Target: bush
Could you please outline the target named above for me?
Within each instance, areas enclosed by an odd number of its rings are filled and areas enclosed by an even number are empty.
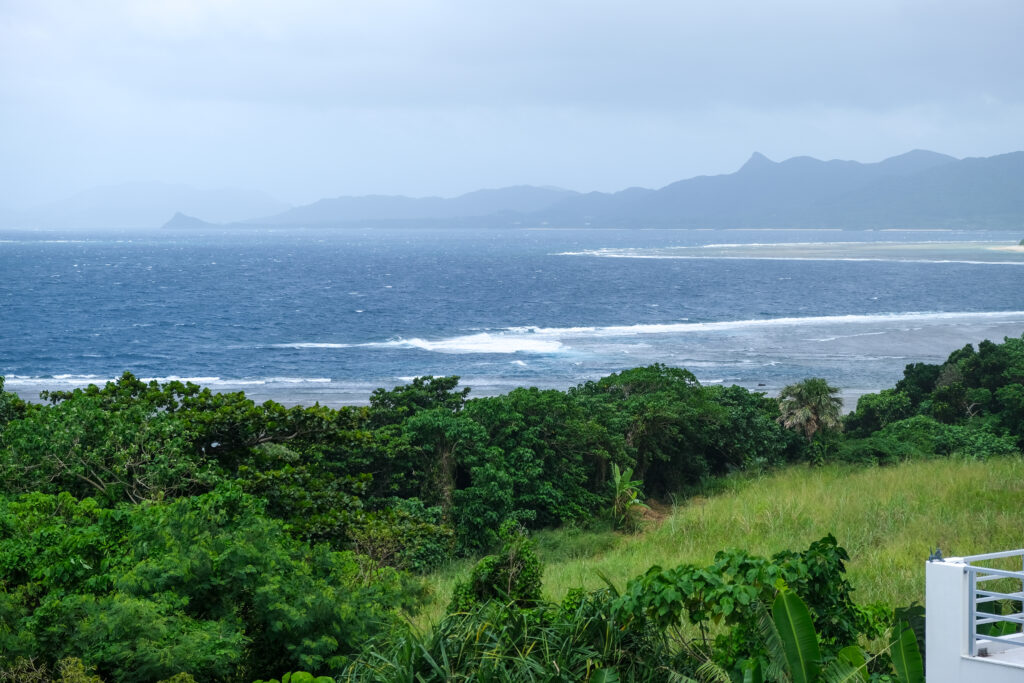
[[[927,454],[911,443],[895,438],[884,436],[872,436],[861,439],[848,439],[839,444],[837,457],[840,461],[861,464],[872,465],[876,464],[883,465],[893,464],[906,460],[926,456]]]
[[[886,389],[876,394],[865,394],[858,399],[856,410],[844,417],[844,429],[847,435],[853,437],[866,437],[870,435],[889,424],[910,417],[912,413],[912,402],[910,396],[903,392],[892,389]]]
[[[499,534],[504,542],[499,554],[487,556],[480,560],[474,568],[468,581],[456,585],[448,612],[467,611],[477,604],[493,600],[497,600],[523,607],[534,606],[540,599],[543,568],[530,540],[526,536],[525,530],[517,521],[509,520],[502,524]]]
[[[280,680],[273,679],[267,681],[259,680],[253,682],[255,683],[335,683],[333,678],[326,676],[322,676],[316,677],[309,673],[304,671],[297,671],[284,674]]]
[[[442,511],[440,507],[426,508],[418,498],[407,499],[395,498],[389,501],[389,507],[366,515],[363,521],[351,528],[352,547],[358,554],[367,556],[379,566],[389,566],[419,574],[424,574],[442,566],[451,560],[455,546],[455,533],[452,527],[442,522]]]
[[[973,459],[982,459],[993,456],[1019,453],[1013,438],[1001,436],[970,425],[952,425],[940,423],[933,418],[921,415],[890,424],[877,433],[878,438],[903,443],[918,453],[931,454],[943,456],[955,455]]]
[[[0,433],[2,433],[4,426],[9,422],[23,416],[26,410],[26,404],[16,394],[4,391],[4,377],[0,375]]]
[[[780,586],[788,586],[806,602],[823,644],[832,651],[857,640],[859,634],[875,630],[865,619],[865,614],[851,599],[851,587],[845,576],[846,552],[830,534],[802,552],[785,551],[768,558],[757,557],[740,550],[720,551],[710,567],[683,565],[670,569],[654,566],[643,576],[630,581],[616,605],[620,620],[644,619],[660,630],[674,628],[684,619],[705,629],[711,621],[729,627],[714,640],[715,661],[728,669],[741,665],[742,660],[763,655],[760,636],[758,604],[770,604]]]

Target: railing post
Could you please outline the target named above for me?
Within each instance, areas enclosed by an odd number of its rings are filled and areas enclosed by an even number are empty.
[[[943,561],[930,561],[925,563],[926,575],[926,649],[928,680],[940,683],[949,683],[962,680],[959,676],[960,660],[969,651],[969,608],[972,602],[969,597],[970,584],[968,568],[959,558],[948,558]]]
[[[977,573],[974,567],[968,566],[964,568],[968,575],[968,652],[971,657],[976,656],[977,652],[976,621],[977,599]]]

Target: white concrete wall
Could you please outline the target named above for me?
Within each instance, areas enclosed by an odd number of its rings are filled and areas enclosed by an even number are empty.
[[[1000,658],[1000,656],[969,657],[969,582],[963,561],[959,558],[950,558],[942,562],[926,562],[926,671],[928,683],[1024,683],[1024,664],[1012,661],[1024,653],[1024,648],[1018,648],[1013,657]]]

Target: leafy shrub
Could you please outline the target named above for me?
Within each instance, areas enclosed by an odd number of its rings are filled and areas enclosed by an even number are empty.
[[[1009,437],[1003,437],[970,425],[954,425],[944,424],[928,416],[921,415],[890,424],[877,433],[880,438],[904,443],[919,453],[932,453],[938,455],[954,455],[974,459],[982,459],[993,456],[1011,454],[1019,452],[1013,439]]]
[[[456,585],[448,612],[468,611],[473,605],[494,599],[511,603],[521,607],[532,606],[540,600],[543,568],[523,527],[515,520],[507,520],[501,527],[499,534],[504,542],[499,554],[486,556],[476,564],[468,581]]]
[[[891,437],[877,435],[859,439],[847,439],[838,445],[837,458],[842,461],[860,464],[892,464],[914,458],[929,455],[916,445],[906,441]]]
[[[988,457],[1020,453],[1012,437],[998,435],[972,423],[961,425],[944,424],[929,416],[921,415],[891,423],[867,438],[847,440],[839,446],[839,459],[850,462],[877,464],[890,464],[914,458],[954,456],[972,459],[984,459]]]
[[[612,481],[613,497],[611,511],[612,518],[616,528],[632,532],[640,530],[643,509],[649,508],[641,499],[643,481],[632,480],[633,469],[628,467],[620,471],[618,464],[612,463]]]
[[[876,394],[864,394],[858,400],[856,409],[844,417],[844,430],[849,437],[862,438],[870,435],[889,424],[910,417],[912,413],[912,404],[910,396],[903,392],[892,389],[886,389]]]
[[[52,668],[41,662],[28,658],[18,657],[10,665],[0,670],[0,682],[25,683],[103,683],[102,679],[98,676],[78,658],[68,657],[57,662]],[[159,683],[180,683],[175,678]],[[194,683],[190,677],[181,683]]]
[[[22,417],[26,409],[26,404],[16,394],[4,391],[4,384],[5,378],[0,375],[0,432],[1,434],[5,425],[12,420]]]
[[[342,671],[338,679],[349,681],[440,683],[450,681],[636,681],[670,681],[680,658],[667,639],[637,622],[619,623],[613,612],[614,590],[604,589],[590,592],[576,591],[561,604],[539,603],[527,609],[498,600],[474,604],[468,611],[448,613],[429,635],[403,630],[369,644],[369,648]]]
[[[740,550],[720,551],[710,567],[682,565],[672,569],[653,567],[643,576],[631,581],[615,604],[621,619],[643,618],[662,630],[676,626],[684,619],[705,629],[709,622],[721,623],[730,628],[714,640],[715,660],[727,669],[741,666],[744,659],[764,657],[759,632],[759,619],[756,604],[770,604],[780,586],[787,586],[805,601],[824,645],[831,648],[856,641],[859,634],[873,628],[850,598],[851,588],[845,577],[846,552],[830,534],[802,552],[785,551],[768,558],[757,557]]]
[[[899,625],[894,639],[885,649],[891,668],[883,667],[877,656],[867,659],[863,650],[858,645],[849,645],[838,650],[834,658],[823,659],[819,643],[820,636],[816,633],[807,607],[799,597],[787,589],[782,589],[775,598],[769,619],[767,609],[761,624],[761,632],[766,651],[772,663],[771,667],[762,666],[762,662],[746,664],[744,669],[751,674],[750,678],[761,680],[763,675],[779,675],[778,680],[811,681],[859,681],[890,680],[890,674],[896,673],[896,680],[906,683],[924,683],[923,659],[918,648],[914,632],[904,624]],[[883,676],[869,674],[869,669],[883,669]]]
[[[353,548],[358,554],[367,556],[379,566],[389,566],[419,574],[427,573],[445,564],[451,560],[455,546],[455,533],[452,527],[442,522],[442,511],[440,507],[426,508],[418,498],[405,499],[396,498],[389,501],[389,507],[377,512],[368,513],[361,522],[353,526],[350,532]]]
[[[334,679],[328,676],[316,676],[304,671],[293,672],[285,673],[280,680],[275,679],[271,679],[267,681],[259,680],[254,681],[254,683],[335,683]]]
[[[971,344],[951,353],[944,365],[932,365],[920,363],[906,366],[903,379],[895,386],[910,398],[913,412],[933,417],[941,422],[950,424],[975,423],[997,433],[1005,433],[1015,437],[1019,447],[1024,447],[1024,336],[1017,338],[1005,337],[1003,343],[996,343],[986,340],[979,343],[976,351]]]

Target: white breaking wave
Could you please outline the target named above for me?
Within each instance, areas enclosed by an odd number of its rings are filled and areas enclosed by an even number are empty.
[[[1008,244],[1002,240],[928,240],[908,242],[889,240],[867,241],[826,241],[804,242],[732,243],[712,243],[701,245],[697,247],[669,247],[665,249],[683,249],[698,248],[703,249],[720,248],[725,249],[751,247],[773,248],[780,247],[832,247],[836,246],[863,247],[873,247],[879,245],[891,245],[907,247],[926,245],[966,244],[974,245],[985,244]]]
[[[499,354],[522,353],[554,353],[564,350],[561,342],[555,339],[545,339],[535,338],[527,334],[500,332],[498,333],[483,333],[461,336],[438,340],[427,340],[418,338],[393,340],[385,342],[367,344],[362,346],[377,348],[419,349],[432,352],[461,354],[470,353],[495,353]]]
[[[901,322],[936,323],[947,323],[958,320],[966,322],[977,320],[1006,320],[1010,322],[1024,322],[1024,311],[1007,312],[915,312],[828,316],[789,317],[710,322],[689,322],[616,326],[559,328],[510,328],[511,330],[546,337],[618,337],[648,334],[662,334],[735,330],[764,327],[807,326],[829,324],[871,324]]]
[[[22,240],[2,239],[0,243],[9,244],[63,244],[88,243],[94,240],[73,240],[69,239],[65,240],[34,240],[28,239]]]
[[[1024,261],[989,261],[958,259],[946,259],[863,257],[799,256],[763,256],[749,255],[737,256],[653,253],[593,250],[577,252],[562,252],[553,255],[560,256],[588,256],[602,258],[640,259],[659,260],[736,260],[801,261],[856,262],[919,263],[940,264],[995,265],[1023,266]]]
[[[317,377],[312,378],[292,377],[271,377],[266,380],[266,383],[328,383],[332,381],[331,378]]]
[[[967,241],[948,241],[937,240],[910,243],[893,241],[881,242],[838,242],[742,243],[718,243],[695,246],[601,248],[560,252],[551,255],[558,256],[580,256],[602,258],[643,259],[691,259],[741,260],[875,262],[989,265],[1024,265],[1024,260],[996,260],[996,255],[991,259],[969,258],[970,254],[958,254],[959,258],[948,258],[942,253],[907,254],[907,250],[919,250],[951,245],[968,247],[972,251],[990,253],[996,246],[980,249],[986,245],[1013,245],[1009,242],[985,240]],[[861,250],[862,256],[850,256],[829,252],[836,249],[849,250]],[[890,253],[880,254],[872,253],[879,245],[894,248]],[[779,253],[780,249],[802,249],[805,253]],[[754,250],[748,253],[742,253],[743,249]]]
[[[571,351],[573,343],[592,343],[596,340],[635,337],[645,335],[665,335],[738,331],[763,328],[806,327],[829,325],[901,325],[912,324],[921,326],[966,324],[983,322],[1024,323],[1024,311],[1003,312],[915,312],[803,317],[789,317],[708,322],[688,322],[603,326],[568,327],[564,328],[525,326],[432,340],[416,338],[354,344],[348,343],[301,342],[271,345],[275,348],[329,349],[363,348],[372,349],[415,349],[447,354],[513,354],[517,353],[550,354]],[[885,332],[870,330],[842,336],[877,335]]]
[[[91,383],[100,384],[113,380],[113,378],[108,379],[95,375],[68,375],[64,374],[51,377],[41,377],[17,375],[8,375],[4,378],[8,388],[16,386],[84,386]]]
[[[533,338],[529,336],[518,334],[514,332],[481,333],[436,340],[428,340],[419,338],[395,339],[385,341],[353,344],[345,343],[301,342],[271,345],[275,348],[308,349],[336,349],[359,348],[394,349],[418,349],[432,352],[458,354],[481,353],[496,353],[500,354],[519,353],[555,353],[562,350],[562,344],[558,340]]]
[[[147,382],[155,381],[162,383],[177,381],[207,386],[259,386],[277,384],[320,384],[333,382],[331,378],[319,377],[291,377],[245,378],[236,379],[216,377],[184,377],[171,375],[162,377],[138,377],[140,381]],[[51,376],[34,376],[8,375],[5,379],[7,386],[85,386],[89,384],[103,385],[108,382],[116,382],[118,378],[87,374],[83,375],[65,374],[58,374]]]

